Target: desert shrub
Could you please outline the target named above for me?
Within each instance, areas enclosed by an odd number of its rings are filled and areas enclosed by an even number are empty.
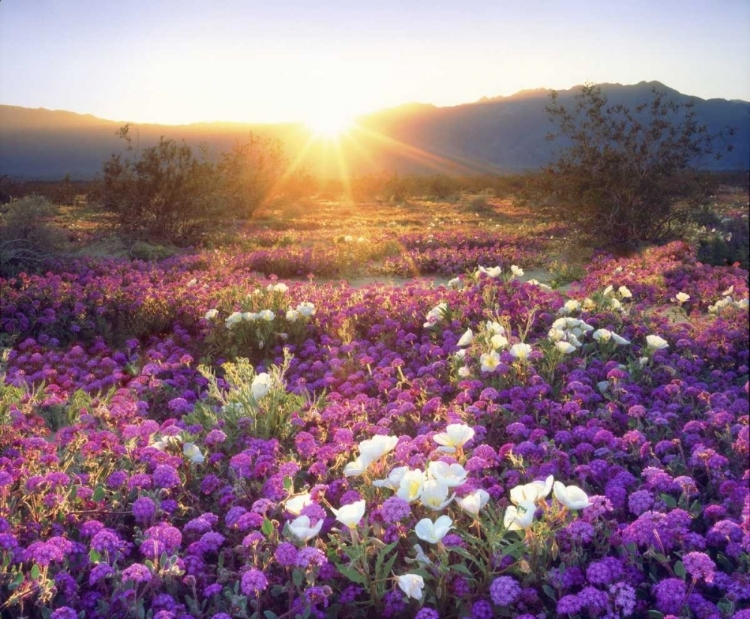
[[[49,221],[55,215],[55,207],[48,199],[38,196],[30,196],[4,204],[0,214],[0,275],[7,276],[15,274],[23,270],[30,271],[40,267],[63,246],[63,233],[52,226]]]
[[[490,214],[494,212],[493,206],[487,202],[487,195],[478,195],[470,197],[470,198],[466,207],[466,210],[473,213],[484,214]]]
[[[177,254],[177,249],[173,247],[141,241],[137,241],[131,246],[129,253],[132,258],[148,261],[162,260]]]
[[[146,148],[133,159],[115,153],[104,165],[101,198],[103,208],[116,214],[122,231],[134,238],[185,245],[198,243],[222,224],[224,219],[234,217],[251,217],[270,195],[281,172],[284,159],[280,142],[251,136],[244,142],[238,142],[230,151],[220,155],[218,162],[212,161],[203,146],[196,151],[186,143],[162,137],[158,145]],[[118,133],[127,140],[130,153],[129,128],[126,124]]]
[[[599,87],[586,84],[577,96],[573,110],[563,107],[554,91],[547,111],[557,130],[548,139],[562,138],[567,145],[553,164],[546,169],[541,181],[543,192],[553,197],[552,205],[558,217],[571,223],[585,235],[610,245],[660,241],[673,234],[686,223],[690,213],[688,206],[700,204],[706,197],[705,185],[696,168],[705,158],[714,154],[718,135],[711,135],[706,126],[699,124],[691,104],[676,103],[654,89],[651,100],[631,109],[623,105],[609,106]]]
[[[746,270],[750,264],[750,226],[747,218],[735,217],[721,220],[717,223],[708,237],[699,241],[697,257],[699,261],[716,266],[738,263]]]

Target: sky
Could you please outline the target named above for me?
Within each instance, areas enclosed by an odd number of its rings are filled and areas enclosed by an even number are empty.
[[[411,102],[454,105],[540,87],[564,89],[586,82],[631,84],[655,79],[684,93],[705,98],[750,99],[750,3],[746,0],[511,1],[499,0],[350,0],[346,1],[160,0],[0,0],[0,103],[90,113],[110,120],[175,124],[204,121],[281,122],[325,122]]]

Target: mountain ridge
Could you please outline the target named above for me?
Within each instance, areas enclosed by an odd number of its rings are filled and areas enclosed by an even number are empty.
[[[339,144],[349,171],[354,174],[386,172],[420,173],[437,172],[449,173],[514,172],[538,168],[551,160],[555,148],[545,138],[551,127],[545,110],[553,88],[525,89],[509,96],[485,97],[473,102],[441,107],[426,103],[410,102],[357,117],[357,127]],[[0,105],[0,173],[20,178],[60,178],[66,174],[83,179],[95,176],[112,153],[123,152],[124,144],[114,133],[128,121],[116,121],[64,110]],[[184,140],[190,144],[207,143],[212,152],[221,152],[250,132],[282,140],[291,161],[308,148],[301,166],[319,175],[337,176],[340,172],[331,155],[330,143],[315,143],[310,147],[311,131],[300,123],[247,123],[228,121],[202,121],[186,124],[132,123],[137,129],[141,148],[155,144],[161,136]],[[693,102],[700,123],[714,133],[728,125],[737,128],[734,151],[717,164],[710,164],[713,169],[746,169],[750,160],[750,103],[740,100],[704,99],[681,93],[658,81],[643,81],[633,85],[606,83],[598,85],[612,104],[622,103],[632,107],[648,100],[652,89],[656,88],[678,103]],[[581,84],[568,89],[557,91],[561,104],[571,103]]]

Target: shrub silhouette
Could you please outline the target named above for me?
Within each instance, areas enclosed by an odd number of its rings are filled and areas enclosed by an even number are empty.
[[[541,182],[542,191],[553,199],[547,203],[584,235],[611,245],[659,241],[669,236],[689,220],[691,209],[705,200],[706,192],[697,168],[707,157],[715,153],[714,144],[723,134],[711,135],[706,126],[698,123],[692,104],[675,102],[653,88],[651,100],[638,105],[633,110],[623,105],[607,106],[607,99],[598,86],[584,85],[571,111],[560,103],[556,92],[551,93],[551,103],[547,108],[550,120],[557,125],[557,132],[549,135],[548,139],[562,138],[567,144],[555,162],[544,170]]]

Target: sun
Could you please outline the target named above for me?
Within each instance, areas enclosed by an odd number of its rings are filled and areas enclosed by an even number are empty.
[[[336,140],[353,127],[354,123],[353,117],[341,114],[330,113],[316,115],[307,119],[305,123],[312,131],[316,138],[332,140]]]

